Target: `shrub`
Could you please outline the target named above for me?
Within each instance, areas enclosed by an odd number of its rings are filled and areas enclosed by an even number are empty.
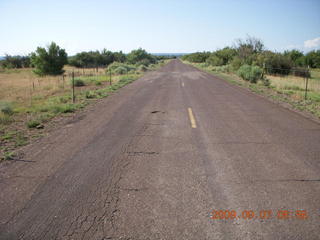
[[[224,64],[223,59],[213,54],[211,54],[209,58],[207,58],[206,62],[211,65],[214,66],[222,66]]]
[[[287,56],[285,56],[280,53],[276,53],[269,51],[265,51],[259,55],[257,61],[259,66],[261,66],[265,65],[266,71],[269,74],[273,74],[288,75],[290,72],[293,65],[293,63],[291,59]]]
[[[85,86],[86,85],[84,81],[82,79],[76,78],[74,80],[74,86],[78,87]],[[71,79],[71,83],[72,85],[72,81]]]
[[[241,59],[237,56],[236,57],[235,56],[231,62],[231,65],[234,70],[236,71],[241,67],[242,63]]]
[[[106,72],[108,73],[111,69],[111,72],[116,73],[118,72],[116,71],[123,72],[122,74],[124,74],[133,70],[136,70],[136,66],[129,64],[122,63],[118,62],[115,62],[111,64],[107,67]],[[120,74],[122,73],[117,73]]]
[[[212,68],[212,71],[220,72],[225,73],[229,73],[231,70],[229,65],[224,65],[226,66],[217,66]]]
[[[264,86],[269,87],[270,87],[271,83],[269,79],[265,77],[264,77],[261,79]]]
[[[11,104],[7,102],[0,102],[0,112],[1,112],[6,115],[11,115],[13,114],[13,110]]]
[[[261,80],[262,74],[262,70],[261,68],[257,66],[244,65],[240,67],[238,71],[238,75],[243,79],[251,82],[252,83],[256,83],[260,78]]]
[[[149,69],[144,65],[142,65],[138,67],[138,71],[143,72],[145,72]]]
[[[292,72],[294,76],[303,77],[305,77],[310,78],[311,76],[310,71],[308,69],[301,67],[296,67],[292,69]]]
[[[126,74],[128,70],[128,69],[123,66],[118,66],[114,71],[114,73],[121,75]]]

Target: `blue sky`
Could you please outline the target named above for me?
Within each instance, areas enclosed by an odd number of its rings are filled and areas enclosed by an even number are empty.
[[[156,1],[148,0],[123,0],[119,1],[99,0],[86,1],[82,0],[56,0],[52,1],[40,0],[0,0],[0,56],[6,54],[27,54],[35,50],[37,46],[45,46],[52,41],[66,49],[69,55],[82,51],[107,49],[128,52],[134,49],[141,47],[150,52],[177,52],[211,51],[233,44],[236,38],[245,38],[247,34],[261,39],[268,49],[281,51],[285,49],[296,48],[306,51],[320,48],[320,0],[230,0],[160,0]]]

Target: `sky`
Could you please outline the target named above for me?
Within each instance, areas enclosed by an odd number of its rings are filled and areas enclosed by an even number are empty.
[[[157,0],[89,0],[56,0],[52,1],[42,0],[0,0],[0,56],[7,54],[14,55],[18,54],[25,55],[36,50],[37,46],[45,47],[53,41],[66,50],[69,56],[82,51],[109,49],[107,50],[129,52],[140,47],[152,53],[187,53],[199,51],[213,51],[235,43],[235,39],[242,39],[249,35],[261,39],[267,49],[275,51],[283,51],[287,49],[297,49],[307,52],[314,49],[320,49],[320,0]]]

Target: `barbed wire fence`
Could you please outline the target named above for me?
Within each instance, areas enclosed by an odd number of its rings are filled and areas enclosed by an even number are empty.
[[[283,68],[274,68],[266,67],[264,64],[263,69],[263,75],[275,76],[283,79],[295,77],[298,82],[292,83],[294,84],[301,89],[303,85],[304,95],[304,99],[307,100],[308,98],[308,92],[312,91],[319,92],[320,92],[320,78],[319,80],[315,79],[312,79],[310,67],[309,66],[304,68],[302,67],[293,68],[289,69]]]

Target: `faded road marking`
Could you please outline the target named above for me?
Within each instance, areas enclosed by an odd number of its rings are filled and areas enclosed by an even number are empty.
[[[184,82],[182,82],[182,87],[184,87]]]
[[[189,117],[190,119],[192,129],[193,128],[197,128],[195,119],[191,108],[188,108]]]

